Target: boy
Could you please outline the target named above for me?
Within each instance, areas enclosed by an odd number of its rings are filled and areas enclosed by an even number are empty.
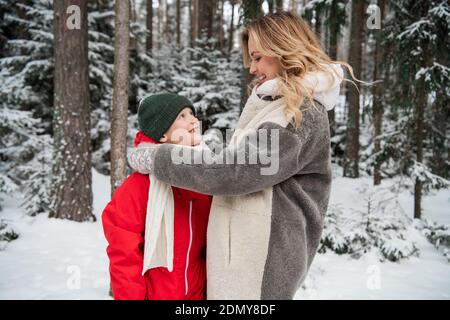
[[[115,299],[152,300],[200,300],[206,298],[206,232],[212,197],[191,191],[169,186],[151,176],[133,172],[115,192],[113,197],[103,211],[102,220],[105,235],[108,242],[107,254],[110,260],[110,271],[112,290]],[[135,146],[144,143],[166,143],[196,146],[201,142],[198,120],[195,116],[195,110],[191,102],[184,97],[173,94],[159,94],[145,97],[139,105],[138,113],[139,131],[134,142]]]

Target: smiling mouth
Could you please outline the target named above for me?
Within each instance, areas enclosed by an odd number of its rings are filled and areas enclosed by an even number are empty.
[[[266,78],[266,76],[265,75],[261,75],[263,76],[259,76],[258,79],[257,77],[258,81],[263,82]]]

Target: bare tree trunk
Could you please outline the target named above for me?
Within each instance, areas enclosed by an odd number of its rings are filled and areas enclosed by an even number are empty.
[[[149,56],[152,56],[153,44],[153,7],[152,0],[147,0],[147,7],[146,26],[147,30],[146,45],[146,51]]]
[[[170,43],[172,43],[173,37],[170,26],[171,26],[171,21],[169,13],[169,7],[167,1],[168,0],[164,0],[164,24],[164,36],[165,42]]]
[[[276,12],[280,12],[283,11],[283,0],[276,0]]]
[[[359,93],[353,85],[349,85],[347,93],[348,109],[345,156],[344,167],[344,176],[347,177],[355,178],[359,177],[359,118],[360,98]],[[364,1],[352,1],[352,14],[350,32],[349,59],[348,57],[349,64],[353,67],[354,74],[357,79],[361,79],[361,65],[362,49],[364,22]]]
[[[216,36],[214,33],[214,25],[213,21],[216,15],[215,15],[217,11],[218,0],[210,0],[212,1],[208,1],[209,5],[208,28],[208,38],[214,37]]]
[[[423,152],[424,128],[424,116],[425,110],[428,106],[425,78],[422,78],[416,88],[417,95],[415,116],[416,114],[416,134],[415,132],[416,140],[416,161],[421,164],[423,164]],[[421,205],[423,184],[417,177],[415,182],[414,203],[414,218],[421,219]],[[429,43],[426,41],[422,46],[423,50],[422,63],[421,68],[426,69],[430,67],[433,58],[429,49]],[[421,2],[420,9],[420,16],[425,16],[429,9],[429,2]]]
[[[274,0],[267,0],[268,5],[268,9],[269,13],[270,14],[274,13]]]
[[[229,34],[228,53],[230,54],[232,50],[233,46],[234,38],[234,15],[235,1],[233,0],[231,2],[232,7],[231,18]]]
[[[181,20],[180,11],[180,0],[176,0],[176,43],[179,48],[180,46],[180,18]]]
[[[198,20],[199,0],[191,0],[191,7],[190,5],[191,13],[191,47],[195,47],[196,43],[196,38],[197,40],[199,32],[198,29],[199,29]]]
[[[381,40],[382,31],[378,30],[376,40],[375,50],[374,54],[375,58],[374,75],[373,74],[374,81],[383,81],[373,86],[373,110],[374,134],[373,132],[374,140],[374,154],[378,153],[381,149],[379,136],[381,135],[384,110],[383,109],[383,98],[385,85],[386,85],[382,78],[383,70],[382,71],[383,57],[383,48],[381,45],[382,38]],[[379,185],[381,182],[381,173],[380,171],[381,163],[375,159],[374,172],[374,185]],[[384,20],[385,0],[379,0],[380,14],[380,18],[383,23]]]
[[[419,87],[417,93],[416,116],[416,161],[419,163],[423,163],[423,155],[424,117],[424,111],[427,100],[426,94],[424,86],[425,85],[422,81],[422,84],[420,88]],[[421,218],[421,211],[422,189],[422,182],[417,178],[415,182],[414,193],[414,218],[419,219]]]
[[[54,75],[54,106],[55,110],[54,127],[54,142],[55,158],[53,167],[54,183],[52,208],[49,216],[77,221],[95,221],[95,217],[92,212],[92,178],[90,127],[89,83],[88,62],[88,41],[87,2],[80,0],[61,0],[54,2],[54,31],[55,47],[54,56],[55,60]],[[66,12],[70,5],[76,5],[80,10],[80,15],[78,20],[76,14]],[[80,22],[77,28],[76,19]]]
[[[425,109],[428,105],[427,100],[427,95],[425,85],[425,81],[423,78],[417,89],[417,93],[416,114],[416,130],[415,134],[416,140],[416,161],[421,164],[423,164],[423,152],[424,128],[424,117]],[[421,219],[421,205],[423,184],[417,177],[415,182],[414,203],[414,218]],[[424,52],[422,67],[424,69],[430,66],[432,57],[428,50],[428,44],[426,44],[423,52]]]
[[[5,55],[6,54],[5,49],[8,39],[6,36],[1,33],[0,34],[0,58],[3,58]],[[4,18],[6,10],[5,6],[0,6],[0,21],[4,21]]]
[[[444,94],[444,90],[439,88],[436,92],[436,98],[432,106],[433,122],[434,131],[432,137],[433,150],[432,155],[431,163],[430,163],[434,173],[438,175],[447,179],[449,178],[447,173],[446,166],[445,152],[442,152],[442,146],[449,146],[446,130],[448,115],[450,103],[450,97]],[[449,148],[447,148],[447,154],[450,152]]]
[[[135,0],[127,0],[129,1],[130,9],[130,27],[136,23],[137,19],[136,11]],[[133,33],[133,37],[130,38],[130,49],[133,50],[137,49],[137,41]]]
[[[135,75],[139,73],[139,66],[136,65],[138,55],[136,34],[135,32],[137,21],[136,9],[135,4],[135,0],[128,0],[130,3],[130,22],[131,34],[129,52],[130,57],[130,61],[129,70],[130,78],[133,79]],[[129,83],[130,88],[129,99],[129,109],[133,114],[137,114],[138,104],[138,85],[135,80]]]
[[[332,60],[337,60],[338,42],[340,28],[339,23],[335,20],[337,20],[334,16],[337,11],[337,8],[339,0],[333,0],[331,7],[328,13],[329,29],[329,55]],[[335,134],[336,127],[335,116],[335,109],[333,108],[332,110],[328,111],[328,115],[330,127],[330,135],[332,138]]]
[[[450,139],[450,132],[448,132],[447,127],[448,120],[450,116],[450,96],[446,92],[447,88],[444,86],[436,89],[436,98],[431,107],[432,121],[433,130],[428,130],[431,136],[430,140],[432,144],[432,157],[430,163],[432,170],[432,172],[446,179],[450,178],[448,167],[450,164],[449,158],[450,154],[450,148],[447,147],[450,145],[449,137]],[[450,65],[450,57],[444,48],[446,44],[442,41],[442,45],[438,47],[438,51],[435,57],[435,61],[440,64],[446,66]]]
[[[111,195],[113,195],[117,187],[119,187],[126,178],[126,150],[127,128],[128,98],[129,76],[129,50],[130,40],[129,33],[130,7],[128,1],[117,1],[115,5],[115,42],[114,71],[113,96],[113,101],[111,119]]]
[[[189,19],[190,23],[189,28],[190,26],[189,33],[189,43],[190,47],[193,47],[193,20],[193,4],[194,0],[189,0],[188,6],[189,10]]]
[[[223,29],[224,20],[223,16],[224,10],[224,4],[225,0],[220,0],[220,4],[219,19],[219,48],[222,52],[223,51],[224,43],[224,27]]]
[[[158,7],[157,15],[158,17],[158,40],[157,45],[158,49],[161,49],[161,43],[165,40],[164,29],[164,16],[165,18],[164,9],[164,0],[159,0]]]
[[[319,11],[316,10],[315,13],[315,32],[320,42],[322,43],[323,39],[322,38],[322,34],[321,30],[322,24],[322,18],[320,15]]]
[[[214,16],[215,1],[209,0],[211,1],[199,1],[198,4],[198,24],[199,32],[198,36],[201,36],[201,32],[202,33],[206,31],[208,39],[212,37],[212,20]]]
[[[328,115],[330,131],[330,137],[332,137],[335,135],[336,129],[336,122],[335,118],[336,118],[335,112],[335,108],[331,109],[332,110],[327,111]]]
[[[338,21],[334,17],[335,12],[337,12],[337,8],[340,2],[340,0],[333,0],[331,7],[328,13],[328,18],[330,22],[329,27],[329,54],[332,60],[337,60],[338,42],[339,35],[340,31],[340,27]]]

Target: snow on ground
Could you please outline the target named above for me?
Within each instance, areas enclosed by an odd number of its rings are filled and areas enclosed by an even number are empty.
[[[0,299],[111,299],[108,295],[109,285],[108,262],[105,250],[107,245],[103,235],[100,218],[101,212],[110,197],[109,177],[100,174],[93,170],[94,212],[98,219],[95,223],[80,223],[62,220],[50,219],[43,215],[33,218],[24,216],[17,199],[7,198],[0,213],[0,217],[6,219],[20,235],[18,239],[9,243],[4,251],[0,251]],[[380,262],[377,253],[371,252],[357,260],[352,259],[347,255],[337,255],[331,252],[316,255],[309,274],[302,289],[297,292],[295,299],[450,299],[450,263],[415,229],[411,229],[409,237],[415,241],[420,251],[420,257],[414,257],[398,262]],[[342,173],[335,169],[335,177],[333,182],[330,205],[341,205],[345,208],[363,210],[365,203],[360,191],[371,186],[371,177],[363,177],[356,180],[340,177]],[[425,197],[423,203],[423,216],[431,221],[450,224],[450,190],[446,189]],[[400,203],[404,211],[412,214],[413,196],[404,191],[400,196]],[[382,185],[387,185],[390,181],[384,181]]]
[[[316,255],[303,287],[297,293],[294,299],[450,299],[450,264],[435,248],[418,230],[411,228],[407,238],[414,241],[420,251],[420,257],[412,257],[396,262],[385,261],[381,262],[377,253],[372,251],[364,255],[358,260],[352,258],[348,255],[338,255],[331,251]],[[381,189],[372,187],[372,177],[364,176],[356,180],[342,177],[342,168],[333,167],[334,171],[333,183],[330,198],[330,205],[340,205],[344,208],[349,208],[362,211],[366,210],[368,195],[374,196],[375,190]],[[441,190],[423,198],[423,217],[430,221],[435,221],[442,224],[450,224],[450,190]],[[407,215],[413,218],[413,195],[406,191],[399,193],[400,206]],[[384,188],[395,183],[391,180],[384,180],[380,187]],[[363,193],[364,188],[369,191]]]
[[[0,216],[12,222],[12,226],[20,235],[18,239],[9,243],[5,250],[0,252],[0,299],[110,299],[108,294],[109,284],[108,262],[106,252],[107,243],[104,237],[100,218],[102,210],[109,200],[110,190],[110,177],[102,175],[93,170],[94,211],[98,221],[94,223],[85,222],[81,223],[57,219],[50,219],[43,215],[33,218],[25,216],[18,207],[18,201],[10,198],[4,203],[4,209],[0,212]]]
[[[421,235],[417,233],[416,237],[421,253],[420,258],[412,257],[399,263],[387,261],[382,263],[379,260],[379,256],[372,251],[358,260],[353,259],[346,255],[338,255],[333,252],[317,254],[304,285],[305,289],[300,289],[294,299],[421,299],[450,299],[450,265],[442,255],[437,254],[436,249]]]

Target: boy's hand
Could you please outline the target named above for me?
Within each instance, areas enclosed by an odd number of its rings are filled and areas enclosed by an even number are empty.
[[[141,144],[137,147],[132,149],[132,151],[128,154],[127,158],[129,166],[134,170],[140,173],[145,174],[149,174],[153,172],[154,156],[159,145],[151,144]]]

